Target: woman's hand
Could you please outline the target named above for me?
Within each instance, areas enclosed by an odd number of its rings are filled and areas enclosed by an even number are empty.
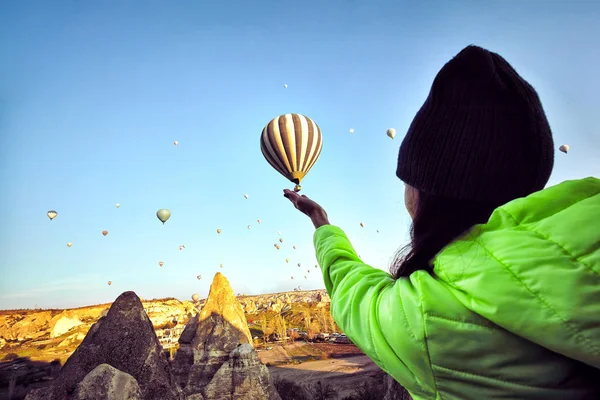
[[[329,224],[327,214],[323,208],[319,204],[314,201],[310,199],[305,195],[300,195],[293,191],[284,188],[284,197],[288,198],[297,209],[309,217],[312,221],[316,229],[321,226]]]

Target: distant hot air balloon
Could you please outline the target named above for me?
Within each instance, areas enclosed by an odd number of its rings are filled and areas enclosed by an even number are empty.
[[[244,194],[244,198],[247,199],[248,199],[249,195],[248,194]]]
[[[119,208],[120,207],[120,203],[116,203],[116,208]]]
[[[292,281],[294,278],[294,276],[291,276]]]
[[[281,236],[281,232],[279,231],[277,231],[277,233],[280,237]]]
[[[375,231],[378,233],[379,233],[379,230]]]
[[[301,267],[301,263],[298,263],[297,266],[300,267]]]
[[[108,281],[108,285],[112,285],[112,281]]]
[[[173,142],[175,146],[178,146],[179,142],[177,141],[175,141]]]
[[[197,279],[200,280],[201,280],[201,275],[199,275],[201,274],[197,275]]]
[[[560,151],[566,154],[568,153],[570,147],[568,146],[570,145],[564,144],[559,147],[559,151]]]
[[[196,293],[194,293],[191,297],[194,303],[198,302],[199,298],[199,295]]]
[[[251,225],[249,225],[248,224],[247,229],[251,229]]]
[[[51,210],[47,212],[47,215],[51,221],[57,216],[57,212],[53,210]]]
[[[286,259],[286,263],[289,263],[289,259]]]
[[[284,88],[287,88],[289,86],[286,84],[284,84]]]
[[[272,119],[263,129],[260,141],[261,152],[268,163],[277,171],[290,181],[296,184],[294,191],[301,191],[300,183],[316,162],[321,152],[322,146],[322,137],[320,129],[317,124],[308,117],[298,114],[285,114]]]
[[[225,266],[222,264],[220,264],[220,268],[223,268]]]
[[[71,242],[68,242],[67,245],[69,248],[73,245],[72,244]]]
[[[108,232],[109,231],[104,230],[103,232],[102,230],[102,235],[105,236],[107,236]]]
[[[311,272],[310,269],[307,269],[307,273],[310,273]]]
[[[261,224],[261,219],[257,219],[258,224]]]
[[[304,276],[305,279],[307,279],[307,276]]]
[[[221,233],[221,229],[217,229],[217,233],[220,234]]]
[[[179,246],[179,250],[182,251],[184,247],[183,246]]]
[[[318,268],[318,265],[315,265],[315,268]]]
[[[348,131],[352,134],[355,132],[353,128],[352,128]]]
[[[284,239],[283,241],[283,238],[279,238],[279,242],[282,243],[283,243]]]
[[[293,245],[293,249],[296,249],[296,247],[297,246]]]
[[[360,222],[360,226],[364,228],[365,224],[362,222]]]
[[[394,138],[396,134],[396,130],[393,128],[391,128],[387,130],[387,136],[391,138],[391,139],[395,139]]]
[[[171,214],[169,210],[167,209],[159,209],[156,214],[158,219],[164,224],[162,225],[164,225],[166,221],[170,218]]]
[[[162,261],[161,262],[160,260],[159,265],[161,268],[164,264],[164,262]]]

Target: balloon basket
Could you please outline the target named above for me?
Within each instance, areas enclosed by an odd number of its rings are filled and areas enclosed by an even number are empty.
[[[296,184],[293,190],[297,193],[297,192],[301,191],[302,187],[298,184]]]

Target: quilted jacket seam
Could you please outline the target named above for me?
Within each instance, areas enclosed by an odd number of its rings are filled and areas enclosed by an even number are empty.
[[[501,261],[481,243],[480,244],[483,249],[511,274],[527,291],[558,318],[569,332],[574,336],[582,340],[588,345],[595,355],[600,354],[597,346],[584,335],[583,336],[577,326],[572,326],[573,322],[568,321],[559,314],[540,294],[536,292],[525,283],[508,265]]]
[[[471,325],[494,331],[496,328],[489,326],[481,324],[468,321],[461,320],[453,318],[450,318],[438,315],[437,314],[427,313],[426,316],[430,318],[443,320],[456,323],[462,324]]]
[[[442,370],[449,371],[468,377],[477,377],[492,381],[501,382],[507,385],[518,387],[530,388],[541,389],[555,389],[550,387],[536,386],[527,385],[513,382],[502,379],[496,378],[459,370],[452,368],[445,367],[437,364],[432,364],[432,368],[437,368]]]
[[[427,325],[427,321],[425,317],[425,313],[423,309],[424,298],[423,297],[423,292],[419,291],[420,306],[419,309],[423,323],[424,344],[428,360],[433,378],[435,394],[436,394],[436,400],[438,399],[442,400],[441,394],[437,386],[437,378],[434,370],[433,369],[433,364],[431,360],[431,357],[428,346]],[[415,277],[419,283],[419,287],[421,283],[420,277],[417,274]]]
[[[595,271],[592,266],[587,264],[578,257],[575,256],[569,251],[561,245],[549,237],[534,229],[526,225],[522,224],[511,214],[508,211],[501,209],[501,211],[510,217],[515,223],[528,231],[533,233],[556,246],[561,249],[563,253],[569,256],[572,260],[585,266],[590,271],[596,275],[600,275],[600,272]],[[583,254],[582,257],[587,255],[589,254]],[[586,200],[583,199],[579,201]]]

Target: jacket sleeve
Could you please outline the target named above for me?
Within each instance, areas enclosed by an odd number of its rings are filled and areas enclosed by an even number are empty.
[[[330,225],[323,225],[316,230],[313,238],[318,262],[321,268],[326,288],[331,298],[331,313],[335,321],[351,341],[358,347],[382,369],[392,376],[413,394],[431,394],[429,382],[429,374],[423,371],[430,370],[425,344],[421,310],[420,294],[409,279],[395,279],[388,273],[363,263],[357,255],[345,233],[338,227]]]

